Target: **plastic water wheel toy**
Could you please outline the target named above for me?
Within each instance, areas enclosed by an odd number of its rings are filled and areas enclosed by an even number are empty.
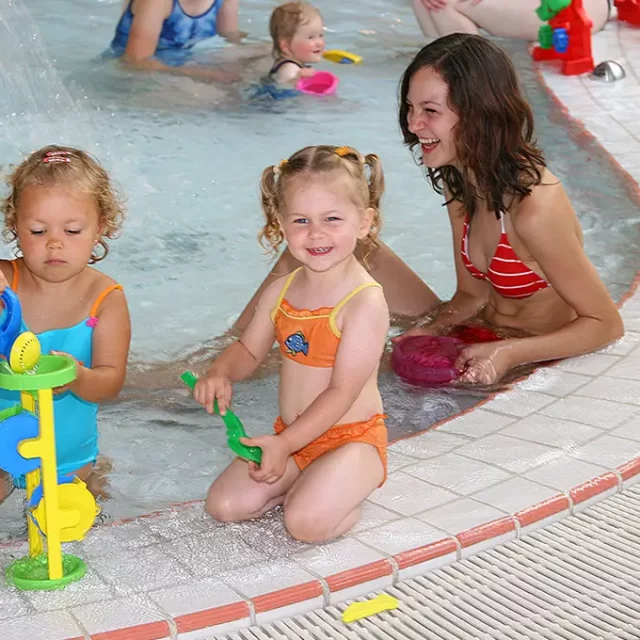
[[[39,340],[35,334],[21,330],[23,326],[19,299],[9,288],[1,294],[6,309],[0,328],[0,352],[5,359],[0,365],[0,388],[19,393],[20,403],[0,412],[0,468],[19,478],[24,477],[29,512],[27,519],[29,555],[14,562],[6,568],[6,577],[9,584],[23,590],[46,590],[59,589],[82,578],[86,571],[86,564],[78,557],[62,554],[61,543],[82,539],[93,523],[97,512],[95,499],[81,480],[67,477],[58,478],[55,439],[53,389],[70,383],[76,378],[76,363],[68,356],[42,355]]]

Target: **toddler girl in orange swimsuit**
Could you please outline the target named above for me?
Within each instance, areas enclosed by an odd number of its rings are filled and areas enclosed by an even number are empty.
[[[213,483],[206,499],[206,510],[219,521],[239,521],[257,517],[283,503],[285,525],[292,537],[309,542],[325,541],[344,534],[359,520],[361,502],[386,479],[387,435],[377,377],[390,319],[383,291],[353,255],[358,244],[375,245],[380,225],[379,204],[385,182],[377,155],[364,156],[350,147],[316,146],[301,149],[286,160],[264,170],[261,181],[262,205],[266,220],[260,235],[262,243],[276,251],[283,241],[303,266],[265,288],[252,319],[238,341],[225,349],[195,386],[193,397],[211,413],[216,398],[223,413],[230,403],[233,383],[253,374],[277,340],[282,358],[279,391],[280,416],[274,426],[275,434],[243,440],[244,444],[262,447],[261,466],[236,458]]]

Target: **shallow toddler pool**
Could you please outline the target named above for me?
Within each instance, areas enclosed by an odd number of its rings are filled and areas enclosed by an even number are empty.
[[[328,48],[344,48],[363,55],[364,66],[325,66],[342,77],[337,98],[322,100],[306,97],[271,103],[248,103],[239,92],[229,92],[185,78],[131,74],[98,58],[110,40],[120,11],[120,0],[78,4],[69,0],[31,0],[28,12],[20,2],[0,8],[0,164],[15,162],[25,153],[52,141],[86,147],[106,164],[128,197],[129,220],[102,268],[124,285],[133,317],[132,370],[121,400],[101,410],[101,449],[114,465],[110,476],[112,499],[104,505],[107,519],[137,515],[176,502],[202,498],[211,480],[232,457],[225,447],[221,423],[205,415],[180,387],[176,377],[185,362],[202,367],[197,351],[211,338],[223,334],[266,273],[268,262],[255,241],[261,222],[257,183],[262,169],[310,143],[346,144],[381,155],[388,188],[383,204],[384,240],[444,297],[453,294],[454,276],[449,224],[440,199],[430,189],[402,143],[395,115],[398,78],[423,40],[408,6],[392,6],[380,0],[334,3],[324,11]],[[505,42],[515,61],[537,118],[538,134],[552,169],[564,182],[584,227],[586,250],[617,300],[636,275],[638,248],[638,209],[624,180],[597,145],[568,122],[537,81],[524,43]],[[391,438],[423,429],[475,401],[467,394],[416,392],[384,373],[381,380]],[[237,386],[234,406],[251,433],[268,432],[277,413],[274,375]],[[242,0],[242,23],[245,30],[264,39],[270,3]],[[18,495],[0,508],[0,539],[23,534]],[[225,45],[198,49],[202,60],[227,55]],[[245,65],[247,75],[255,80],[270,60]]]

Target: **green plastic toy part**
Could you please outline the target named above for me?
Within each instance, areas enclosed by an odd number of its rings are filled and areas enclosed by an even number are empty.
[[[563,10],[571,6],[572,0],[541,0],[541,4],[536,10],[536,14],[538,15],[539,19],[545,22],[550,20]]]
[[[81,579],[86,574],[86,565],[82,559],[72,555],[62,555],[63,577],[59,579],[49,579],[47,555],[42,554],[35,557],[27,557],[16,560],[6,568],[6,580],[12,585],[21,590],[52,590],[61,589],[72,583]]]
[[[221,416],[227,431],[227,442],[228,446],[235,454],[244,459],[252,461],[259,465],[261,463],[262,451],[260,447],[243,445],[240,441],[240,438],[249,438],[240,419],[229,409],[227,409],[225,415]],[[198,379],[196,375],[186,370],[180,377],[180,378],[192,391]],[[220,416],[217,400],[214,403],[214,412]]]

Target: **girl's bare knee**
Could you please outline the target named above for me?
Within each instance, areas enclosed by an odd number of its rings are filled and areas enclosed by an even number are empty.
[[[329,517],[324,517],[311,505],[301,507],[294,505],[287,507],[285,504],[284,513],[284,524],[289,534],[295,539],[302,542],[313,543],[318,543],[328,541],[334,537],[335,523]]]
[[[237,506],[229,496],[210,493],[205,503],[205,510],[211,517],[220,522],[233,522],[240,519]]]

